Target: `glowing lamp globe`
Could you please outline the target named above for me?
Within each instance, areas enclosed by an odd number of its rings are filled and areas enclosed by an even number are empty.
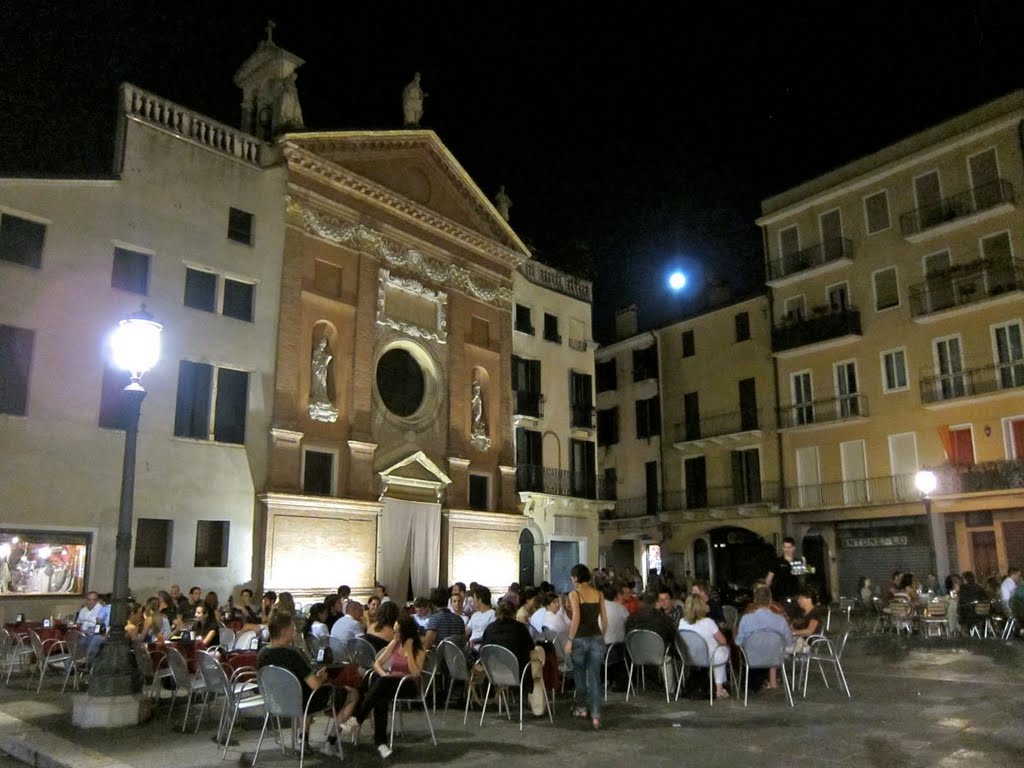
[[[132,385],[136,386],[143,375],[154,367],[160,357],[160,341],[162,326],[158,323],[154,322],[152,316],[142,309],[121,321],[113,333],[110,340],[113,362],[116,367],[130,373],[132,377]]]
[[[932,493],[937,486],[937,479],[933,471],[923,470],[915,474],[915,486],[922,494],[926,496]]]
[[[682,272],[676,271],[671,274],[669,278],[669,285],[671,289],[677,291],[682,289],[686,283],[686,277]]]

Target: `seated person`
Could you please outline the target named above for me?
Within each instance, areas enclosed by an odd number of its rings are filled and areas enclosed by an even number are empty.
[[[330,644],[333,652],[337,658],[341,658],[347,644],[349,640],[362,634],[366,630],[363,623],[364,613],[363,605],[354,600],[350,600],[346,606],[346,614],[335,622],[330,631]]]
[[[798,613],[791,623],[792,636],[797,637],[807,637],[824,633],[825,623],[817,603],[817,593],[815,589],[808,586],[799,591],[797,597]]]
[[[313,695],[317,695],[310,707],[310,711],[317,712],[332,706],[332,697],[337,720],[342,724],[351,717],[358,701],[358,692],[351,688],[332,689],[323,687],[328,678],[328,671],[324,666],[314,672],[303,654],[293,646],[296,633],[294,617],[286,612],[280,611],[271,616],[269,628],[270,643],[260,650],[257,659],[257,667],[275,666],[284,668],[293,674],[300,682],[304,707]],[[305,739],[308,745],[312,717],[304,725]]]
[[[716,698],[727,698],[728,694],[725,689],[726,669],[730,657],[730,653],[727,641],[717,623],[709,617],[709,608],[701,594],[694,592],[687,598],[684,608],[684,616],[677,627],[681,631],[686,630],[695,632],[702,637],[707,645],[709,658],[713,667],[713,676],[716,687]]]
[[[241,590],[240,594],[239,603],[236,608],[237,617],[245,624],[260,624],[260,617],[252,603],[253,593],[251,589],[246,588]]]
[[[773,610],[770,588],[763,584],[755,588],[753,596],[754,610],[744,614],[741,618],[738,627],[736,639],[736,644],[742,646],[745,640],[754,632],[768,630],[778,633],[782,638],[786,647],[792,645],[794,641],[792,632],[784,614]],[[777,668],[771,668],[769,674],[769,687],[777,688]]]
[[[378,653],[384,649],[394,638],[394,627],[400,617],[400,611],[396,603],[390,601],[381,606],[377,613],[376,622],[368,626],[367,631],[361,636],[371,644]]]
[[[487,626],[495,620],[496,614],[491,605],[491,593],[487,587],[481,586],[477,589],[476,610],[469,619],[465,630],[470,648],[476,650],[479,646],[483,633]]]
[[[315,603],[310,610],[309,617],[308,634],[312,641],[313,647],[318,648],[324,647],[327,644],[330,637],[330,631],[325,622],[327,611],[326,606],[322,603]]]
[[[195,608],[197,621],[194,638],[208,647],[208,648],[219,644],[219,634],[220,624],[206,605],[200,605]]]
[[[720,627],[725,627],[728,623],[726,620],[721,602],[716,592],[712,591],[707,581],[698,579],[694,581],[691,587],[691,594],[695,594],[700,595],[707,606],[709,610],[709,617]]]
[[[647,630],[655,632],[664,640],[667,649],[674,645],[678,624],[673,624],[671,618],[664,612],[657,607],[657,596],[651,592],[646,592],[641,595],[640,608],[626,619],[624,627],[625,635],[634,630]],[[609,622],[612,620],[609,614]]]
[[[414,600],[413,607],[413,617],[422,632],[425,632],[431,611],[431,606],[428,598],[421,597]]]
[[[432,590],[430,598],[434,611],[428,618],[426,631],[424,635],[423,644],[428,649],[434,648],[443,640],[451,638],[460,645],[465,644],[466,630],[466,625],[461,617],[448,608],[450,596],[445,587],[439,587]]]
[[[98,633],[100,626],[100,618],[102,607],[99,602],[99,596],[97,592],[93,591],[89,591],[86,595],[85,602],[76,615],[76,623],[81,630],[86,634]]]
[[[526,586],[523,591],[521,602],[517,609],[515,619],[523,624],[529,624],[530,617],[541,607],[541,595],[533,586]]]
[[[530,624],[539,634],[546,628],[550,629],[560,636],[566,636],[569,628],[569,621],[563,608],[560,596],[553,592],[543,593],[541,600],[542,606],[530,618]]]
[[[395,637],[378,655],[373,667],[377,675],[372,679],[366,694],[355,709],[354,718],[347,718],[342,727],[348,733],[359,727],[372,712],[374,721],[374,743],[381,758],[387,758],[393,752],[387,743],[388,719],[393,700],[402,678],[407,675],[420,675],[426,660],[426,651],[423,647],[417,625],[410,615],[400,616],[394,627]],[[380,606],[394,605],[391,601]]]
[[[503,599],[498,602],[496,612],[497,618],[487,626],[483,633],[481,645],[494,644],[508,649],[515,655],[519,665],[520,675],[528,664],[532,672],[525,677],[523,689],[529,701],[531,710],[535,716],[543,716],[546,710],[542,676],[546,653],[534,643],[526,624],[514,619],[517,609],[514,604]]]
[[[603,627],[604,639],[606,645],[624,642],[626,620],[631,614],[625,602],[630,594],[629,588],[622,584],[606,584],[602,591],[607,625]]]

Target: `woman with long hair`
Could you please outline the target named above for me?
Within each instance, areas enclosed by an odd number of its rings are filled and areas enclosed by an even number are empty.
[[[367,622],[367,631],[363,636],[379,653],[395,638],[395,627],[400,615],[400,609],[396,603],[390,601],[381,605],[377,612],[375,622]]]
[[[726,670],[729,657],[728,642],[718,625],[709,617],[710,609],[703,595],[691,592],[684,604],[684,614],[678,625],[679,630],[692,631],[700,635],[707,645],[709,658],[713,668],[713,675],[716,688],[716,698],[726,698],[728,694],[724,686],[726,679]]]
[[[387,743],[388,719],[390,706],[399,686],[401,679],[407,675],[420,675],[426,660],[426,652],[421,642],[418,627],[414,619],[408,615],[402,615],[394,625],[394,639],[378,654],[374,664],[374,671],[378,674],[371,683],[367,692],[356,707],[355,715],[343,724],[343,730],[351,734],[372,712],[374,721],[374,743],[381,758],[387,758],[393,752]]]
[[[573,711],[573,717],[590,718],[594,730],[600,729],[600,705],[602,697],[600,675],[605,653],[605,645],[602,626],[608,626],[603,596],[591,583],[591,571],[582,563],[572,567],[570,575],[575,588],[569,595],[572,617],[564,649],[572,656],[575,686],[578,699]]]

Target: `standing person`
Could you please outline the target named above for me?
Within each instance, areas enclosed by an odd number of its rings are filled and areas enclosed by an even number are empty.
[[[795,538],[787,536],[783,538],[781,555],[774,563],[765,580],[766,584],[770,589],[772,595],[786,610],[789,615],[794,616],[797,610],[795,599],[800,587],[798,577],[793,571],[793,564],[798,561],[795,556]]]
[[[1007,616],[1013,616],[1010,603],[1017,586],[1022,582],[1021,573],[1021,569],[1016,567],[1012,567],[1008,569],[1008,574],[1000,585],[1000,596]]]
[[[589,568],[581,563],[572,568],[570,575],[575,588],[569,595],[572,618],[565,646],[566,652],[572,655],[575,686],[579,699],[573,711],[573,716],[583,718],[590,716],[594,730],[600,729],[600,704],[602,695],[599,675],[605,653],[605,644],[601,627],[607,624],[603,595],[590,584],[591,576]],[[589,696],[589,715],[586,704]]]

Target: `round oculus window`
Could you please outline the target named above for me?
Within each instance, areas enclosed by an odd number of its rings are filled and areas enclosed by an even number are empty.
[[[389,411],[399,417],[406,418],[413,416],[423,403],[426,385],[423,369],[410,352],[402,348],[393,348],[382,355],[378,362],[376,371],[377,387],[383,402]]]

